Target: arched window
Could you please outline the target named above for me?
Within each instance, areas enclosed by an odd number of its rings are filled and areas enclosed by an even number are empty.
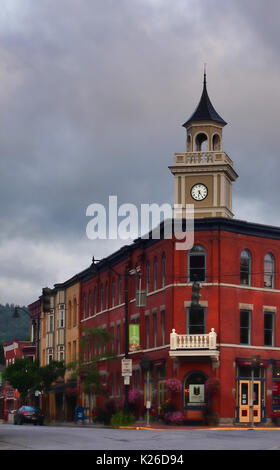
[[[221,143],[220,136],[217,134],[216,133],[213,137],[212,141],[212,145],[213,151],[220,151],[221,149]]]
[[[275,264],[273,254],[269,253],[265,255],[264,262],[264,287],[269,288],[274,288],[274,284]]]
[[[162,255],[161,271],[161,275],[162,287],[166,286],[165,285],[166,275],[166,256],[164,252]]]
[[[250,286],[251,284],[251,267],[252,263],[251,258],[251,253],[246,249],[242,251],[240,259],[240,284],[242,285],[246,285]]]
[[[206,251],[204,247],[200,245],[194,245],[192,249],[188,253],[188,281],[191,282],[199,281],[200,282],[206,282]]]
[[[183,382],[184,398],[184,407],[193,406],[200,406],[204,405],[205,401],[205,384],[207,377],[203,372],[197,371],[193,371],[185,378]]]
[[[156,290],[157,290],[157,259],[155,256],[154,261],[154,265],[153,280],[153,289]]]
[[[208,138],[206,134],[204,133],[200,133],[196,136],[195,143],[195,150],[199,152],[208,151],[209,149],[208,142]]]

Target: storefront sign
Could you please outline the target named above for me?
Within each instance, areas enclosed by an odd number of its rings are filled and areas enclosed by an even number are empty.
[[[189,387],[189,402],[194,403],[203,403],[204,401],[204,385],[198,384],[192,385],[194,384],[190,384]]]
[[[129,327],[129,351],[135,351],[139,349],[140,347],[140,325],[138,324],[130,324]]]

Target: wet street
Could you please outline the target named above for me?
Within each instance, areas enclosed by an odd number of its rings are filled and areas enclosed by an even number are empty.
[[[178,451],[182,450],[280,450],[280,429],[268,430],[228,430],[212,429],[166,430],[162,431],[158,430],[113,429],[73,426],[35,426],[29,425],[15,426],[11,424],[1,424],[0,429],[0,450],[111,450],[118,451],[133,450],[137,451],[152,450],[160,452],[170,450]]]

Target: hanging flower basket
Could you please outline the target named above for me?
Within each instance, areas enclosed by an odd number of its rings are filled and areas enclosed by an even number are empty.
[[[129,403],[134,404],[138,403],[141,395],[140,390],[136,389],[131,389],[133,390],[129,390],[128,401]]]
[[[171,391],[172,392],[178,393],[182,390],[182,386],[181,382],[177,379],[167,379],[165,383],[167,390]]]
[[[209,378],[205,383],[205,390],[206,394],[210,394],[211,395],[218,392],[220,389],[220,383],[218,379],[214,378]]]

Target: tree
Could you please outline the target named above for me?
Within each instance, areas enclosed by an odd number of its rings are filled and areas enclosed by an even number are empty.
[[[15,359],[15,362],[7,367],[3,375],[4,379],[15,389],[17,389],[23,402],[25,401],[29,393],[33,390],[39,390],[44,392],[48,392],[52,383],[59,377],[63,377],[65,372],[64,362],[54,361],[44,367],[40,367],[38,361],[33,362],[26,358]]]
[[[88,393],[93,392],[97,395],[103,391],[102,386],[102,377],[100,374],[98,366],[100,365],[100,361],[104,360],[108,362],[116,358],[115,356],[108,346],[112,338],[111,334],[104,329],[98,328],[88,328],[82,327],[82,335],[79,342],[80,348],[80,352],[78,360],[73,361],[66,366],[71,372],[71,378],[80,378],[84,392]]]
[[[4,372],[3,377],[13,388],[18,390],[18,391],[23,402],[27,397],[30,390],[35,387],[38,382],[38,361],[33,362],[26,358],[19,358],[21,359],[16,359],[14,363],[9,365]]]
[[[38,380],[36,386],[37,390],[39,390],[45,393],[49,391],[52,384],[54,382],[60,377],[64,378],[65,370],[65,366],[63,361],[51,361],[48,365],[40,367],[39,366],[38,373]]]

